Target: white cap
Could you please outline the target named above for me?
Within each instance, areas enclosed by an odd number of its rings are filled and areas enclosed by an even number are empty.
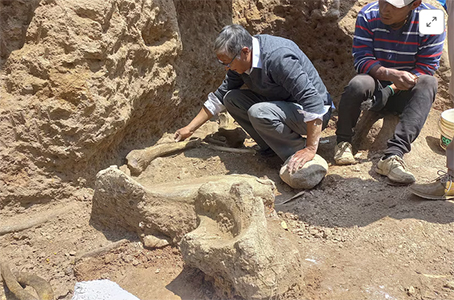
[[[386,2],[387,2],[394,6],[398,8],[401,8],[408,5],[414,1],[415,0],[386,0]]]

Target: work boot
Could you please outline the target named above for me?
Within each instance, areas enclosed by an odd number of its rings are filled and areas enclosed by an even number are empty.
[[[354,164],[356,163],[355,159],[353,155],[352,146],[349,142],[339,142],[335,147],[334,154],[334,159],[336,164],[339,165],[343,165]]]
[[[402,158],[396,155],[393,155],[385,159],[381,158],[377,165],[376,170],[377,173],[387,176],[390,180],[397,183],[406,184],[410,184],[415,182],[415,178],[413,174],[407,170],[407,167],[405,163]]]
[[[432,200],[441,200],[454,199],[454,185],[453,183],[454,177],[443,171],[438,172],[439,177],[435,181],[431,183],[421,184],[416,184],[409,187],[410,192],[422,198]]]

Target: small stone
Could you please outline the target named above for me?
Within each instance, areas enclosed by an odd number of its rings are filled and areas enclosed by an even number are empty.
[[[310,234],[312,235],[316,235],[319,231],[318,230],[314,228],[310,228],[309,231]]]
[[[302,236],[306,233],[303,232],[305,231],[301,229],[297,229],[296,231],[295,229],[295,233],[300,236]]]
[[[70,276],[73,275],[73,269],[72,267],[68,267],[64,270],[66,271],[64,272],[66,276]]]
[[[315,238],[322,238],[323,237],[323,233],[321,232],[316,232],[314,235]]]
[[[281,221],[281,227],[286,230],[288,230],[288,227],[285,221]]]
[[[410,286],[407,290],[407,294],[410,296],[415,294],[415,288],[412,286]]]
[[[143,243],[145,248],[153,249],[156,248],[162,248],[170,244],[169,243],[166,239],[156,237],[152,235],[148,235],[143,238]]]
[[[34,90],[33,91],[33,86],[30,84],[26,84],[22,86],[22,90],[23,94],[32,94]]]
[[[448,288],[452,290],[454,290],[454,281],[449,281],[445,283],[444,287]]]
[[[71,256],[75,256],[76,255],[76,251],[70,251],[69,254]]]

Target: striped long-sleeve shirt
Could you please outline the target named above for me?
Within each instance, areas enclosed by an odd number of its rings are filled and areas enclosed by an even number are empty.
[[[419,12],[423,9],[434,9],[434,7],[423,2],[419,7],[412,11],[405,25],[399,29],[395,30],[381,22],[378,1],[366,5],[358,14],[353,42],[353,49],[354,65],[358,73],[369,73],[374,66],[379,65],[384,67],[407,71],[419,76],[424,74],[433,75],[439,66],[439,60],[442,54],[444,41],[446,33],[438,35],[423,35],[419,33]]]

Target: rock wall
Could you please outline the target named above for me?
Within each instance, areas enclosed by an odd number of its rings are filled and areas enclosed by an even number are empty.
[[[253,33],[270,33],[293,39],[314,63],[337,104],[344,86],[354,74],[351,55],[352,33],[357,12],[367,1],[314,0],[310,1],[288,0],[85,0],[78,1],[60,0],[0,0],[0,69],[0,129],[2,136],[0,147],[0,208],[9,203],[32,203],[64,198],[74,194],[78,187],[92,187],[96,173],[111,164],[122,165],[129,150],[153,145],[166,132],[171,132],[188,121],[200,108],[208,93],[216,88],[223,78],[225,70],[216,63],[212,48],[215,37],[225,24],[240,23]],[[441,76],[440,90],[446,89],[446,76]]]
[[[328,0],[306,1],[293,0],[283,1],[259,0],[253,1],[239,0],[234,2],[235,21],[241,24],[253,33],[267,33],[289,38],[296,42],[311,60],[321,76],[331,95],[337,103],[345,85],[355,72],[352,65],[351,50],[352,37],[339,22],[343,20],[352,7],[358,1],[348,0]],[[348,25],[354,26],[354,22]]]
[[[175,86],[175,62],[182,49],[174,2],[164,0],[100,0],[80,1],[42,0],[35,9],[26,33],[23,47],[10,53],[2,66],[0,129],[3,133],[0,148],[2,175],[2,205],[10,200],[37,201],[57,196],[48,192],[61,185],[59,197],[71,194],[71,188],[65,184],[76,186],[91,178],[106,162],[119,161],[118,148],[125,136],[144,142],[151,139],[171,126],[173,120],[163,113],[176,107]]]

